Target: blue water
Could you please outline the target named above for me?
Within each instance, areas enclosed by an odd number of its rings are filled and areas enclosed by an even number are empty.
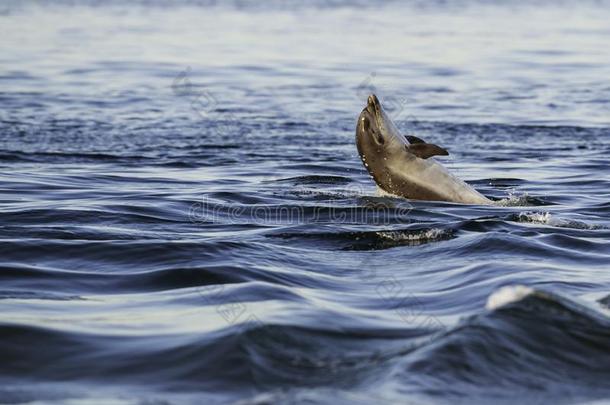
[[[314,2],[186,1],[98,2],[3,1],[0,10],[0,403],[255,404],[601,403],[610,400],[610,81],[610,4],[605,2],[401,2],[320,0]],[[376,93],[400,129],[447,148],[451,155],[438,161],[496,202],[492,207],[412,201],[381,194],[362,166],[354,141],[356,120],[370,93]]]

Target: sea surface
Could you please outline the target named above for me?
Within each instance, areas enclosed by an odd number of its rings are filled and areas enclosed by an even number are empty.
[[[610,2],[596,1],[317,1],[8,1],[0,2],[0,403],[7,404],[541,404],[610,403]],[[369,93],[376,93],[401,131],[447,148],[451,155],[437,160],[495,202],[491,207],[407,200],[382,194],[365,171],[355,147],[355,124]]]

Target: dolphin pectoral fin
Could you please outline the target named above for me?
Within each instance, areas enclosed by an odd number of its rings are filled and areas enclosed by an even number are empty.
[[[438,146],[434,144],[422,143],[416,143],[411,145],[407,146],[407,150],[412,153],[419,158],[426,159],[432,156],[438,155],[442,155],[446,156],[449,155],[447,150]]]
[[[420,138],[419,138],[415,136],[406,136],[406,138],[410,144],[421,144],[419,143],[425,144],[426,142]]]

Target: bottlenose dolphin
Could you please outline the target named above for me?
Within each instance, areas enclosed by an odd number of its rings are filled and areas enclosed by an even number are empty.
[[[401,135],[394,124],[385,112],[376,96],[372,93],[368,98],[368,104],[362,111],[358,119],[356,130],[356,143],[359,154],[366,168],[379,187],[389,193],[410,199],[437,201],[445,201],[469,204],[491,204],[492,202],[463,181],[452,174],[432,157],[436,155],[449,155],[446,150],[436,145],[427,143],[418,137]]]

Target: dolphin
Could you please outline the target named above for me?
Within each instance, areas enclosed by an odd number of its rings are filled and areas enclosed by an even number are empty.
[[[437,145],[427,143],[418,137],[401,135],[382,107],[377,97],[372,93],[368,98],[368,103],[359,116],[356,128],[356,143],[358,151],[364,165],[378,186],[388,193],[409,199],[435,201],[444,201],[468,204],[480,204],[489,205],[493,202],[452,174],[431,156],[448,155],[448,151]]]

